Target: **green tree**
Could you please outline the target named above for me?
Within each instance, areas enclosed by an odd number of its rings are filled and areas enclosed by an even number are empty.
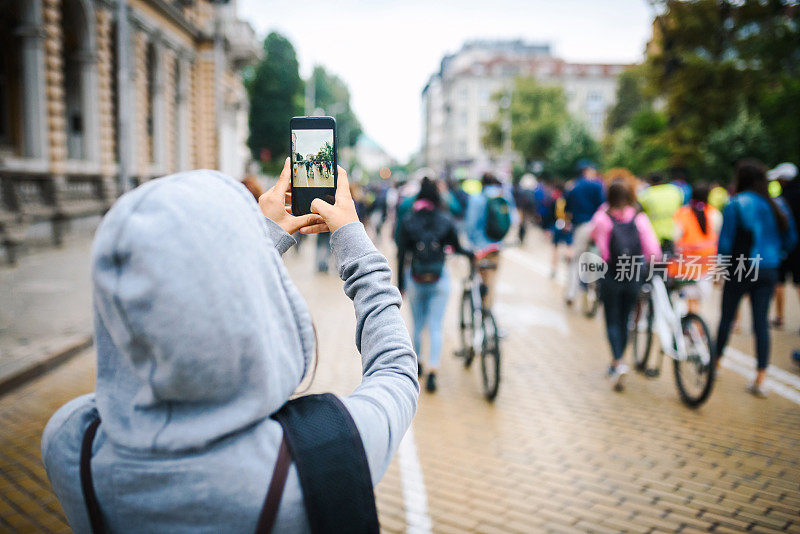
[[[702,145],[701,150],[705,170],[708,179],[724,181],[728,180],[737,161],[745,157],[754,157],[766,161],[774,161],[774,149],[762,120],[758,116],[752,115],[741,105],[738,115],[727,124],[709,134]]]
[[[663,99],[669,120],[664,138],[672,154],[672,163],[702,169],[704,158],[700,148],[708,135],[734,120],[741,105],[763,119],[766,133],[777,148],[774,157],[781,159],[797,158],[800,144],[800,130],[797,119],[799,89],[798,72],[800,61],[800,18],[796,1],[787,0],[651,0],[662,14],[655,19],[653,39],[648,47],[647,76],[651,89]]]
[[[609,110],[606,121],[606,131],[612,133],[628,124],[635,115],[646,107],[650,107],[651,101],[645,94],[645,80],[643,69],[639,66],[627,69],[618,76],[615,104]]]
[[[502,148],[506,137],[507,125],[510,124],[510,138],[513,149],[520,153],[527,162],[544,159],[558,137],[560,131],[567,123],[569,119],[564,92],[560,87],[542,85],[532,78],[518,78],[515,82],[510,101],[507,95],[501,92],[494,95],[493,100],[498,104],[498,112],[495,118],[484,126],[483,144],[488,148],[496,150]]]
[[[314,105],[335,118],[337,122],[337,128],[339,136],[339,143],[343,146],[354,146],[361,135],[362,129],[360,122],[353,111],[350,104],[350,93],[346,83],[337,76],[327,72],[322,66],[316,65],[309,82],[313,84],[314,92]]]
[[[264,40],[264,58],[257,66],[247,86],[250,103],[248,146],[254,159],[260,161],[267,170],[274,172],[279,169],[288,153],[288,126],[290,117],[303,114],[303,82],[298,73],[298,64],[294,48],[290,42],[280,34],[272,32]]]
[[[667,125],[667,119],[665,114],[646,107],[633,116],[627,124],[616,131],[611,140],[606,162],[608,167],[625,167],[635,174],[641,176],[653,171],[666,169],[669,165],[669,159],[670,153],[663,138]]]
[[[577,174],[579,160],[586,159],[596,162],[600,161],[602,154],[600,145],[591,135],[583,123],[570,118],[561,128],[553,143],[547,151],[545,169],[557,177],[568,178]]]

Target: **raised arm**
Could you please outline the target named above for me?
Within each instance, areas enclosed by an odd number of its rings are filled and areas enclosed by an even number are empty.
[[[331,245],[344,285],[344,291],[354,304],[356,319],[355,343],[362,357],[362,382],[351,395],[343,399],[359,430],[369,462],[373,484],[380,480],[415,414],[419,389],[417,377],[417,357],[413,350],[409,335],[400,313],[401,298],[398,289],[392,285],[389,263],[370,241],[362,225],[358,222],[344,169],[339,168],[338,183],[335,204],[331,205],[320,199],[314,200],[310,209],[323,217],[326,223],[303,228],[302,233],[332,230]]]

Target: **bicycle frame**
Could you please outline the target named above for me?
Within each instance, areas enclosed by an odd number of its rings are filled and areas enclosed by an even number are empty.
[[[472,308],[472,319],[473,329],[472,347],[474,354],[478,354],[482,347],[484,335],[483,328],[481,328],[483,321],[483,308],[481,291],[482,281],[475,262],[471,262],[470,267],[470,276],[464,281],[464,288],[469,290]]]
[[[682,303],[673,301],[662,277],[655,276],[649,281],[649,286],[652,293],[653,311],[653,330],[659,337],[662,352],[675,360],[686,361],[688,356],[686,341],[683,334],[682,318],[685,314],[684,310],[679,307]],[[703,347],[700,355],[704,362],[710,362],[711,356],[704,343],[697,343],[694,347]]]

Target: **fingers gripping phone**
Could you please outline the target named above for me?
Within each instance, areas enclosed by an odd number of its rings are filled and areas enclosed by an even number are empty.
[[[333,117],[321,116],[323,117],[295,117],[290,120],[290,145],[292,177],[291,182],[291,213],[296,216],[308,214],[313,199],[320,198],[332,204],[337,184],[337,145],[336,122]]]

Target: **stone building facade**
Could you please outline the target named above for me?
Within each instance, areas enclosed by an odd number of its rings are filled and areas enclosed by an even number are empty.
[[[259,49],[251,25],[236,19],[235,0],[0,0],[0,159],[0,238],[9,250],[24,239],[31,222],[52,221],[55,240],[60,240],[62,223],[74,217],[102,213],[123,190],[164,174],[195,168],[213,168],[241,177],[247,164],[246,139],[247,98],[239,72],[243,66],[257,59]]]
[[[477,176],[486,170],[493,170],[503,175],[509,175],[515,156],[509,145],[502,155],[491,154],[484,148],[481,140],[484,132],[484,124],[494,118],[498,104],[492,98],[497,92],[511,92],[516,77],[532,77],[544,84],[555,85],[563,88],[570,113],[584,122],[591,133],[598,138],[602,136],[607,111],[615,102],[617,77],[629,65],[617,64],[585,64],[571,63],[554,56],[549,44],[532,44],[517,40],[507,41],[468,41],[457,53],[443,57],[439,72],[432,75],[422,92],[423,136],[421,155],[425,165],[447,175]]]

